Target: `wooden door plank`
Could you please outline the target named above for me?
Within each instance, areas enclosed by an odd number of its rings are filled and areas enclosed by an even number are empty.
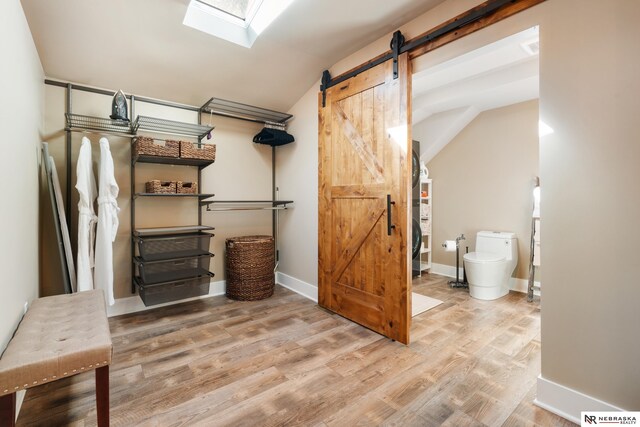
[[[395,227],[393,232],[399,237],[393,241],[391,250],[403,255],[403,262],[385,267],[386,283],[395,286],[386,294],[385,305],[385,313],[401,313],[394,321],[388,320],[384,325],[389,337],[405,344],[409,344],[410,312],[410,272],[411,260],[408,252],[409,242],[408,228],[410,219],[410,213],[408,207],[411,186],[407,160],[411,149],[410,129],[408,125],[407,104],[410,94],[406,93],[409,89],[408,84],[408,54],[404,53],[398,59],[398,78],[393,80],[391,72],[387,73],[387,78],[385,98],[385,128],[391,141],[390,145],[394,151],[394,161],[388,165],[391,169],[387,179],[393,189],[397,189],[394,199],[395,204],[391,209],[393,220]],[[389,62],[385,65],[391,68],[393,63]]]
[[[320,92],[318,99],[319,158],[318,183],[319,187],[318,196],[318,275],[318,302],[320,306],[330,309],[331,293],[330,281],[331,275],[331,244],[326,244],[332,240],[331,222],[332,224],[331,182],[332,172],[330,160],[332,156],[331,129],[331,103],[323,104],[323,97]]]
[[[367,169],[371,174],[376,183],[380,183],[384,182],[384,169],[380,163],[377,160],[369,145],[360,134],[342,108],[338,104],[334,104],[334,113],[338,123],[351,145],[362,161]],[[352,170],[356,170],[355,166]]]
[[[386,143],[387,139],[387,133],[385,127],[385,110],[384,106],[385,86],[377,86],[373,88],[373,125],[374,139],[376,143],[376,155],[384,165],[389,162],[388,157],[390,154]],[[385,289],[385,273],[384,258],[378,254],[388,252],[388,246],[386,238],[386,230],[384,224],[381,228],[377,229],[373,237],[374,243],[377,248],[380,248],[374,264],[374,275],[377,281],[374,292],[380,296],[384,295]],[[384,193],[380,196],[385,199],[388,194],[390,190],[388,183],[385,183]],[[382,222],[386,222],[386,212],[384,217]]]
[[[357,312],[358,316],[355,320],[362,325],[375,330],[379,330],[379,325],[385,321],[384,316],[384,306],[385,304],[384,297],[380,297],[355,288],[337,283],[332,286],[332,306],[342,311],[352,313]]]
[[[361,199],[372,198],[374,199],[386,197],[388,190],[386,184],[381,184],[365,185],[360,184],[356,185],[351,185],[331,186],[331,199],[343,199],[350,198]]]
[[[379,222],[385,211],[383,207],[370,208],[365,218],[358,218],[359,225],[351,229],[350,233],[351,235],[346,245],[335,259],[336,263],[334,267],[332,277],[333,281],[337,281],[348,266],[369,234],[375,226],[375,224]]]
[[[327,91],[327,96],[331,96],[331,99],[335,102],[339,101],[376,86],[384,84],[386,80],[386,69],[382,66],[377,66],[346,81],[336,86],[331,87]]]
[[[363,91],[360,95],[361,102],[360,115],[360,134],[363,140],[367,142],[367,147],[370,151],[372,158],[375,159],[377,164],[381,165],[383,164],[378,158],[377,142],[375,138],[374,127],[374,101],[373,94],[374,88]]]

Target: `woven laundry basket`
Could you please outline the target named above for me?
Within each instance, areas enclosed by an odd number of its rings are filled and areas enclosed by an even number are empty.
[[[249,301],[265,299],[273,295],[275,282],[274,268],[275,264],[274,238],[270,236],[243,236],[226,239],[226,294],[228,298],[236,300]]]

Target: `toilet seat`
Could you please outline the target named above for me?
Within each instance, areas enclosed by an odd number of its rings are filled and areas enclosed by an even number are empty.
[[[501,255],[489,252],[473,252],[464,254],[463,259],[468,262],[481,264],[498,262],[507,260],[506,257]]]

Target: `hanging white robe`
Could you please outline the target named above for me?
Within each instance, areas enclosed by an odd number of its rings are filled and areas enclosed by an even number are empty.
[[[97,191],[92,166],[92,149],[90,139],[83,137],[78,158],[76,170],[77,179],[76,188],[79,194],[78,211],[79,211],[78,224],[78,231],[77,272],[77,292],[85,291],[94,289],[93,277],[94,255],[95,225],[97,221],[94,208],[94,203]]]
[[[113,249],[112,244],[115,240],[119,224],[118,215],[120,209],[117,204],[117,198],[119,190],[114,174],[114,166],[107,138],[100,138],[100,154],[98,210],[97,233],[96,237],[95,260],[94,281],[96,289],[102,289],[105,293],[109,305],[114,305],[113,282]]]

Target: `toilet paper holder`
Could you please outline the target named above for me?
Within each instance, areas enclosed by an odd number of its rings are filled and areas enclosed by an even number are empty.
[[[450,240],[443,242],[442,246],[444,247],[446,251],[453,251],[453,247],[455,244],[456,258],[456,277],[455,281],[449,281],[449,285],[454,288],[468,288],[468,283],[466,280],[466,275],[463,271],[463,279],[464,280],[460,281],[459,276],[459,251],[460,241],[466,240],[464,234],[459,235],[461,236],[456,237],[455,242]],[[464,271],[464,265],[463,268]]]

